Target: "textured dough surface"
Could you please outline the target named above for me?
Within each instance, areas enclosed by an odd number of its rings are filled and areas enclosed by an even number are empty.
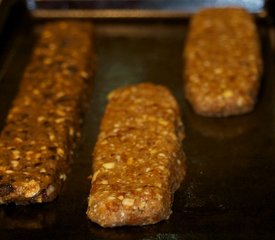
[[[259,41],[256,27],[251,15],[242,9],[236,8],[215,8],[211,9],[205,9],[195,14],[191,21],[190,28],[186,43],[184,54],[184,87],[185,95],[196,113],[207,116],[226,116],[240,114],[251,111],[254,107],[260,83],[260,79],[262,68],[262,64]]]
[[[110,227],[126,225],[139,225],[152,224],[170,217],[174,191],[178,189],[185,174],[185,156],[182,149],[182,142],[184,134],[178,106],[170,92],[164,87],[147,83],[144,83],[118,89],[110,93],[107,107],[101,123],[100,133],[93,154],[93,168],[92,185],[89,200],[87,214],[90,219],[104,227]]]
[[[51,201],[59,194],[62,183],[66,178],[69,164],[80,128],[80,122],[89,94],[89,80],[92,72],[90,67],[92,51],[91,39],[92,33],[92,27],[89,23],[73,21],[56,21],[45,24],[42,28],[41,35],[35,47],[31,58],[21,80],[18,93],[8,114],[5,125],[0,137],[0,203],[14,202],[17,204],[38,203]]]

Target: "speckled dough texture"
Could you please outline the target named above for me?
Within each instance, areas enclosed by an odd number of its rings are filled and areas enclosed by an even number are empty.
[[[108,95],[109,102],[101,123],[100,133],[93,154],[93,170],[91,191],[89,197],[87,215],[93,221],[104,227],[112,227],[126,225],[138,225],[153,224],[170,217],[173,198],[173,194],[179,187],[185,175],[185,157],[182,147],[182,141],[184,137],[184,133],[178,106],[173,96],[165,87],[146,83],[116,89]]]
[[[185,95],[196,113],[207,116],[216,116],[220,117],[245,113],[250,111],[254,108],[260,83],[260,78],[262,70],[262,64],[260,46],[256,26],[251,15],[242,9],[236,8],[213,8],[211,9],[205,9],[195,14],[190,23],[190,28],[186,43],[184,54],[184,87]]]
[[[90,90],[89,83],[92,72],[90,62],[93,62],[91,55],[92,51],[91,39],[92,33],[92,27],[89,23],[69,21],[58,21],[45,24],[42,28],[40,37],[35,47],[30,61],[24,73],[20,84],[18,93],[8,114],[5,125],[0,137],[0,204],[11,202],[18,204],[37,203],[52,201],[59,193],[62,183],[66,178],[69,162],[72,157],[75,142],[79,135],[80,121],[87,102]]]

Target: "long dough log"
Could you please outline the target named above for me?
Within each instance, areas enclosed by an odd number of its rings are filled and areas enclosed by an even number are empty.
[[[92,47],[91,43],[92,27],[89,23],[69,21],[50,22],[43,26],[41,35],[35,48],[31,59],[25,71],[20,85],[18,94],[8,115],[5,126],[0,136],[0,203],[14,202],[20,204],[47,202],[52,200],[59,194],[62,183],[65,180],[76,139],[79,134],[80,122],[89,93],[89,82],[91,70],[90,66]]]
[[[189,34],[187,38],[184,56],[185,67],[184,68],[185,75],[184,84],[185,95],[197,113],[206,116],[226,116],[240,114],[248,112],[252,110],[255,104],[260,83],[260,79],[262,68],[262,64],[259,41],[255,24],[251,16],[245,10],[237,8],[219,8],[215,9],[205,9],[197,13],[191,21]]]
[[[92,186],[89,198],[87,215],[90,219],[104,227],[111,227],[125,225],[139,225],[152,224],[170,217],[174,193],[179,186],[185,174],[184,162],[185,158],[182,148],[182,142],[184,135],[178,106],[175,100],[168,90],[164,87],[146,83],[123,88],[113,91],[109,96],[109,102],[101,124],[100,133],[94,150]]]

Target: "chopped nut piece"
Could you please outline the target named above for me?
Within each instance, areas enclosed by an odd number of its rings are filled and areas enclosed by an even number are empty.
[[[50,134],[49,137],[50,140],[53,141],[56,139],[54,135],[52,134]]]
[[[13,150],[12,152],[14,156],[16,156],[20,155],[20,151],[16,150]]]
[[[135,201],[134,199],[126,198],[125,197],[122,201],[122,204],[125,206],[133,206]]]
[[[65,181],[67,177],[66,174],[60,174],[59,178],[64,181]]]
[[[223,73],[223,69],[221,68],[216,68],[215,70],[214,68],[214,73],[217,74],[222,74]],[[211,65],[210,64],[209,61],[207,66]]]
[[[14,160],[12,161],[11,162],[13,167],[17,167],[19,164],[19,162]]]
[[[160,183],[155,183],[155,186],[158,186],[156,187],[161,188],[162,186],[162,184]]]
[[[24,189],[25,194],[24,195],[26,198],[30,198],[35,196],[40,190],[40,188],[39,183],[34,180],[32,180],[26,183],[23,183],[22,185]]]
[[[56,112],[57,115],[62,117],[66,116],[66,113],[63,111],[59,109],[57,109]]]
[[[21,138],[17,137],[15,139],[18,143],[22,143],[23,141]]]
[[[14,160],[15,159],[19,159],[20,157],[20,151],[16,150],[13,150],[12,152]]]
[[[223,94],[224,97],[227,98],[232,97],[233,96],[233,92],[229,90],[226,90]]]
[[[57,152],[60,156],[64,157],[62,156],[65,156],[65,153],[63,149],[59,148],[57,148]]]
[[[238,106],[242,106],[245,102],[244,98],[240,97],[237,99],[237,104]]]
[[[101,184],[107,185],[108,183],[108,181],[107,180],[103,180],[102,182],[101,180]]]
[[[26,154],[28,156],[32,155],[33,154],[35,153],[32,151],[27,151]]]
[[[71,126],[69,129],[69,134],[70,136],[74,136],[74,130]]]
[[[158,156],[158,157],[162,157],[165,158],[167,156],[163,153],[159,153]]]
[[[86,78],[90,77],[89,76],[89,74],[87,72],[83,71],[81,72],[80,73],[81,77]]]
[[[123,200],[125,198],[121,195],[119,196],[118,197],[119,200]]]
[[[54,121],[57,123],[57,124],[62,123],[65,121],[65,118],[59,118]]]
[[[139,209],[143,210],[146,206],[146,203],[143,201],[141,201],[139,205]]]
[[[113,196],[110,196],[106,199],[110,200],[114,200],[117,199]]]
[[[161,125],[166,126],[168,125],[168,122],[162,119],[159,119],[158,121]]]
[[[159,194],[157,194],[156,197],[160,200],[164,197]]]
[[[102,166],[106,169],[113,169],[115,165],[115,163],[113,162],[107,162],[109,163],[104,163]]]
[[[45,117],[43,116],[39,116],[37,119],[38,122],[42,122],[45,121]]]
[[[160,169],[163,170],[165,169],[165,167],[161,165],[157,167]]]
[[[93,174],[92,178],[92,182],[94,182],[96,180],[97,176],[99,173],[99,171],[97,171]]]

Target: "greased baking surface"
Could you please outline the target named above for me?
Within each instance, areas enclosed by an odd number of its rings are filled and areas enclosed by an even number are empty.
[[[91,220],[105,227],[111,227],[125,225],[141,225],[155,223],[170,217],[173,198],[173,194],[179,186],[185,174],[184,162],[185,158],[181,143],[184,136],[178,105],[168,90],[164,87],[147,83],[117,89],[109,94],[109,101],[101,125],[99,137],[93,153],[93,167],[92,186],[89,199],[88,216]]]

